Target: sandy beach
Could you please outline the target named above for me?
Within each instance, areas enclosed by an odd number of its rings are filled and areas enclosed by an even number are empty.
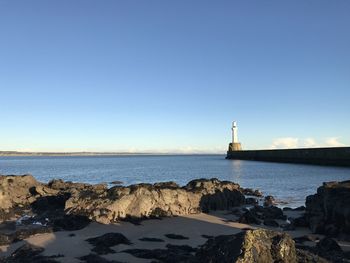
[[[100,256],[108,260],[115,260],[121,262],[150,262],[153,260],[147,259],[139,258],[123,251],[127,249],[165,249],[167,244],[178,245],[186,245],[195,248],[205,243],[209,236],[228,235],[236,234],[244,229],[251,228],[263,228],[281,231],[281,229],[272,227],[244,224],[232,222],[238,218],[229,211],[217,211],[209,214],[203,213],[192,215],[174,217],[159,219],[153,219],[142,221],[140,225],[124,222],[106,225],[94,222],[83,229],[75,231],[60,231],[52,233],[37,234],[18,242],[5,246],[0,246],[0,257],[7,257],[17,249],[26,243],[36,246],[44,248],[43,255],[49,257],[55,255],[60,255],[55,260],[62,262],[83,262],[78,258],[90,254],[93,247],[86,240],[89,238],[100,236],[107,233],[121,233],[131,241],[132,245],[126,245],[122,244],[112,247],[115,252]],[[309,229],[305,228],[298,228],[293,231],[287,231],[293,238],[307,235],[311,235],[322,239],[322,235],[312,235]],[[173,234],[180,235],[189,239],[174,239],[166,237],[165,234]],[[339,243],[344,251],[349,251],[350,247],[350,242],[341,242]],[[141,241],[142,238],[156,238],[162,240],[161,242]],[[300,216],[301,212],[293,211],[289,211],[288,216],[292,217],[296,217]],[[314,246],[314,242],[308,242],[304,245]]]

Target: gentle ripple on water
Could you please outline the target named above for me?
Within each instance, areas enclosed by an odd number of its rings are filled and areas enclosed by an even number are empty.
[[[174,181],[182,185],[195,178],[210,178],[214,177],[224,180],[229,180],[238,183],[243,187],[256,188],[261,190],[265,194],[273,195],[280,200],[288,202],[288,206],[294,207],[304,204],[305,197],[316,192],[317,187],[326,181],[341,181],[350,179],[350,168],[317,166],[309,165],[272,163],[251,161],[225,160],[224,155],[137,155],[135,156],[75,156],[55,157],[51,156],[19,157],[0,157],[0,174],[22,174],[29,173],[34,175],[39,181],[46,182],[54,178],[78,182],[96,183],[116,181],[122,181],[125,185],[143,182],[152,183],[162,181]]]

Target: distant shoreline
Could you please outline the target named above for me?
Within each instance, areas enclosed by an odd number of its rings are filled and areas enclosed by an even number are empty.
[[[221,153],[151,153],[137,152],[133,153],[123,152],[29,152],[9,151],[0,151],[0,157],[21,156],[134,156],[138,155],[149,156],[156,156],[165,155],[163,156],[172,155],[185,155],[183,156],[190,155],[224,155],[224,153],[220,154]]]

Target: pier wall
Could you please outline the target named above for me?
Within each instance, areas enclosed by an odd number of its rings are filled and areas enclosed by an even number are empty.
[[[249,160],[263,161],[274,162],[297,163],[308,164],[326,165],[339,166],[350,166],[350,147],[334,147],[330,148],[310,148],[288,149],[259,150],[228,151],[226,159]]]

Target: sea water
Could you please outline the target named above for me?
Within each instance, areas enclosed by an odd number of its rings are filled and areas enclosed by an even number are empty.
[[[122,181],[126,185],[144,182],[149,183],[164,181],[175,181],[182,186],[191,180],[198,178],[215,178],[232,181],[238,183],[243,187],[258,189],[266,195],[273,195],[286,206],[296,207],[304,204],[306,195],[314,194],[319,186],[325,181],[335,181],[350,180],[350,168],[278,163],[232,160],[226,160],[224,155],[125,155],[121,156],[62,156],[58,157],[50,156],[1,157],[0,158],[0,174],[14,174],[18,175],[30,173],[38,180],[44,182],[59,178],[67,181],[93,183],[109,183],[113,181]]]

